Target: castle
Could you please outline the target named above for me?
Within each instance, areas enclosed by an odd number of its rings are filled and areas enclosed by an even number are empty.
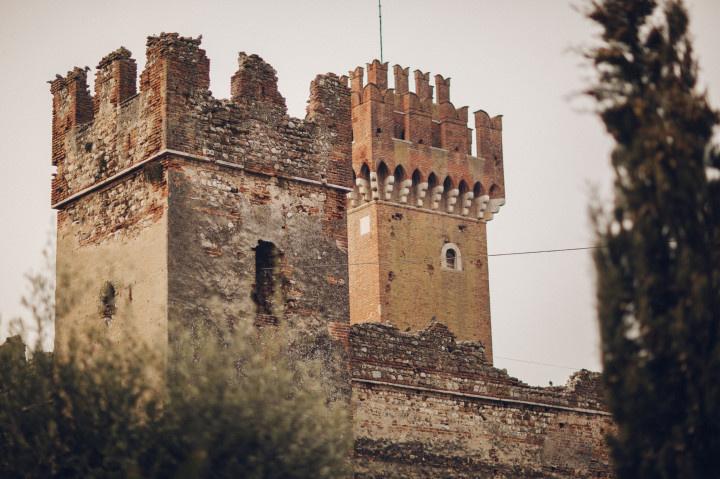
[[[595,375],[584,370],[573,375],[565,387],[533,388],[493,367],[486,236],[486,224],[505,202],[501,119],[477,110],[474,115],[477,155],[472,156],[467,107],[457,108],[450,102],[450,79],[436,74],[434,89],[426,72],[414,71],[414,91],[409,90],[409,69],[393,66],[394,88],[388,88],[388,64],[375,61],[344,76],[320,74],[311,83],[306,119],[289,118],[274,69],[257,56],[240,53],[238,70],[231,79],[231,99],[215,99],[209,91],[209,62],[197,39],[164,34],[147,38],[147,61],[137,89],[137,64],[124,47],[109,54],[96,66],[94,95],[89,94],[86,69],[77,68],[53,80],[52,162],[58,169],[52,180],[52,205],[58,212],[56,350],[62,355],[74,331],[101,326],[116,341],[140,342],[167,357],[180,334],[200,327],[219,330],[245,320],[261,327],[284,323],[313,347],[343,361],[338,376],[347,386],[355,436],[355,478],[611,477],[605,434],[613,426]]]

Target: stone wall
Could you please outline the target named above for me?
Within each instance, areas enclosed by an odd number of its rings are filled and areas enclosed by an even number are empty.
[[[141,343],[165,358],[178,334],[206,329],[220,333],[241,321],[290,325],[296,352],[324,360],[329,377],[343,394],[351,390],[356,444],[356,477],[609,477],[604,435],[611,425],[593,374],[581,371],[563,388],[532,388],[492,366],[485,225],[505,199],[500,118],[477,112],[478,157],[471,156],[466,108],[456,109],[449,101],[449,80],[436,75],[437,102],[433,102],[428,73],[416,72],[416,92],[407,91],[407,69],[396,67],[396,91],[387,88],[387,65],[373,61],[364,86],[362,69],[353,71],[352,90],[343,76],[320,74],[311,83],[306,119],[289,118],[274,69],[257,56],[240,53],[229,99],[215,99],[209,90],[209,62],[197,39],[165,33],[148,39],[146,64],[136,92],[136,65],[127,49],[117,49],[98,63],[94,96],[88,90],[86,69],[76,68],[50,82],[53,99],[53,206],[58,209],[56,348],[61,355],[75,332],[103,331],[121,346]],[[443,271],[440,255],[444,243],[458,245],[464,271]],[[363,246],[359,232],[363,215],[369,212],[369,243]],[[346,220],[346,194],[355,207]]]
[[[491,477],[496,478],[596,478],[611,477],[605,435],[613,426],[602,400],[597,374],[586,371],[575,373],[564,387],[530,387],[487,363],[481,343],[457,341],[444,325],[436,323],[419,333],[403,333],[390,326],[375,324],[353,325],[349,327],[335,325],[330,331],[348,346],[352,373],[352,401],[355,438],[356,478],[432,478],[436,477],[459,478]]]
[[[71,330],[108,327],[111,333],[145,328],[146,340],[154,345],[171,341],[180,330],[195,332],[203,326],[218,331],[242,321],[291,325],[306,350],[334,355],[327,343],[327,321],[348,322],[348,290],[345,197],[352,183],[351,159],[350,94],[346,78],[332,74],[318,75],[311,83],[307,119],[289,118],[277,84],[276,71],[256,55],[240,54],[230,99],[215,99],[209,90],[209,61],[198,39],[165,34],[147,38],[147,61],[136,92],[136,65],[128,50],[120,48],[101,60],[96,70],[95,95],[89,94],[86,69],[77,68],[53,81],[53,163],[58,167],[53,183],[53,204],[58,210],[58,298],[60,303],[57,342],[66,342]],[[272,268],[258,267],[258,246],[272,248]],[[103,305],[109,283],[112,287],[113,305]]]
[[[348,318],[348,281],[345,251],[338,246],[328,226],[329,220],[343,200],[343,192],[336,192],[321,185],[307,184],[208,163],[171,162],[169,168],[170,187],[169,250],[169,278],[170,316],[175,321],[192,326],[206,325],[218,330],[243,320],[264,324],[288,323],[308,340],[319,334],[324,337],[328,321],[346,322]],[[256,253],[260,241],[273,244],[279,255],[277,269],[268,273],[274,276],[275,294],[271,310],[263,310],[253,293],[256,288]]]
[[[124,349],[137,345],[145,345],[160,356],[164,356],[167,334],[167,184],[163,176],[156,177],[138,171],[120,182],[68,205],[58,212],[57,245],[57,264],[55,350],[62,355],[74,337],[82,338],[88,334],[105,334]]]

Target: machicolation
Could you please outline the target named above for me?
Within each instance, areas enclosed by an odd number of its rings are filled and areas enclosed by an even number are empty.
[[[229,99],[215,99],[208,89],[210,64],[200,40],[167,33],[147,38],[146,64],[138,79],[136,62],[126,48],[117,49],[97,63],[94,95],[87,86],[88,69],[76,68],[52,81],[52,164],[58,167],[52,181],[52,206],[58,210],[56,352],[64,355],[73,334],[98,328],[120,345],[142,343],[172,362],[179,336],[202,329],[221,334],[224,328],[246,321],[263,328],[282,323],[324,366],[352,413],[355,442],[355,478],[611,477],[605,434],[613,426],[594,372],[577,372],[564,387],[532,388],[493,366],[486,227],[506,200],[501,117],[474,112],[476,155],[472,155],[468,107],[457,108],[450,100],[450,79],[443,76],[414,71],[415,91],[409,91],[409,68],[393,66],[394,88],[388,86],[388,65],[377,60],[344,76],[327,73],[312,79],[306,118],[289,118],[274,69],[257,55],[240,53]]]

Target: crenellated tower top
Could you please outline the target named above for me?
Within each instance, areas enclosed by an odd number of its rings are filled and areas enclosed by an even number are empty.
[[[468,106],[457,108],[450,100],[450,79],[438,74],[434,76],[434,86],[430,84],[430,73],[414,70],[414,92],[409,89],[409,69],[396,64],[393,68],[394,88],[388,88],[388,64],[374,60],[364,68],[359,66],[350,72],[353,137],[353,169],[356,176],[356,191],[350,196],[355,206],[374,199],[388,200],[395,199],[406,204],[489,221],[503,203],[505,196],[502,147],[502,119],[500,115],[491,118],[486,112],[479,110],[474,113],[477,155],[472,155],[472,129],[468,128]],[[459,206],[455,206],[458,197],[462,199]]]
[[[52,163],[57,169],[52,186],[52,204],[57,207],[150,159],[177,152],[203,160],[228,162],[246,169],[280,177],[302,177],[313,181],[335,184],[347,189],[352,183],[350,164],[350,101],[346,78],[330,74],[318,75],[312,83],[307,119],[296,119],[288,116],[285,100],[279,91],[276,70],[257,55],[239,52],[237,70],[230,80],[231,99],[215,99],[210,91],[210,61],[201,46],[201,38],[183,37],[176,33],[162,33],[147,38],[145,66],[137,81],[137,64],[130,51],[122,46],[102,58],[95,69],[95,92],[91,95],[87,77],[90,69],[77,67],[49,82],[53,98]],[[255,143],[239,138],[261,133],[275,144],[267,149],[271,154],[256,152]]]
[[[355,180],[354,190],[349,194],[348,235],[351,323],[377,322],[393,325],[404,331],[422,330],[437,321],[447,326],[460,339],[482,341],[488,360],[492,362],[492,346],[488,273],[486,224],[505,202],[501,116],[491,117],[481,110],[474,113],[477,154],[472,155],[472,131],[468,126],[468,106],[457,107],[451,102],[450,79],[437,73],[432,79],[429,72],[414,70],[414,91],[410,87],[410,69],[399,65],[393,67],[394,89],[388,83],[388,64],[375,60],[351,71],[352,163]]]

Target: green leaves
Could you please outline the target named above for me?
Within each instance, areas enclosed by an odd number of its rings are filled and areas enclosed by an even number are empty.
[[[588,16],[602,28],[601,43],[587,53],[597,71],[596,83],[587,92],[597,103],[599,116],[617,143],[611,158],[616,174],[613,216],[595,212],[597,239],[602,247],[596,254],[598,312],[608,401],[618,427],[610,441],[619,477],[715,477],[720,465],[720,208],[718,179],[709,179],[705,169],[711,157],[713,128],[718,124],[718,115],[708,104],[706,96],[696,90],[697,68],[688,34],[688,15],[681,1],[667,0],[660,9],[656,1],[608,0],[594,2]]]
[[[289,358],[285,340],[280,333],[260,335],[250,331],[226,336],[222,345],[210,337],[180,346],[170,362],[168,376],[158,379],[157,370],[163,362],[146,351],[120,352],[98,337],[91,341],[100,345],[92,356],[80,342],[68,358],[56,359],[38,352],[29,363],[18,359],[0,365],[0,477],[153,477],[336,478],[347,473],[351,437],[345,403],[331,402],[323,386],[322,369],[317,365]]]

